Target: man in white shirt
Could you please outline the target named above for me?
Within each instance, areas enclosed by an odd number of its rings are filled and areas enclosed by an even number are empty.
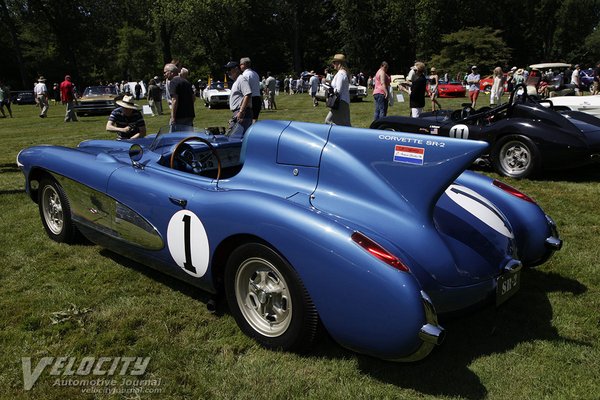
[[[268,76],[265,82],[266,88],[267,88],[268,100],[268,108],[271,109],[277,109],[276,102],[275,103],[276,87],[277,85],[276,80],[271,74],[271,72],[268,72],[267,75]]]
[[[577,64],[571,76],[571,81],[570,83],[575,86],[574,91],[575,89],[575,95],[579,95],[578,96],[582,95],[581,88],[581,81],[580,72],[581,70],[580,65]]]
[[[238,63],[234,61],[230,61],[225,67],[228,76],[233,82],[230,92],[230,98],[229,105],[232,112],[232,117],[230,121],[229,128],[233,137],[239,136],[243,137],[244,133],[252,123],[253,118],[251,101],[252,93],[250,85],[247,78],[243,76]]]
[[[242,71],[242,75],[247,78],[251,88],[252,92],[252,101],[253,123],[257,121],[259,115],[262,107],[262,101],[260,89],[260,77],[255,71],[251,69],[251,59],[248,57],[244,57],[240,59],[240,70]]]
[[[41,110],[40,114],[40,118],[46,118],[49,106],[48,101],[48,91],[44,81],[46,81],[44,77],[40,76],[37,83],[34,88],[34,93],[36,101]]]

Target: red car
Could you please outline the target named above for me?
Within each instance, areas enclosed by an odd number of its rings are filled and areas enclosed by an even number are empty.
[[[493,75],[490,75],[486,76],[480,80],[480,91],[483,91],[488,93],[491,91],[494,81],[494,77]],[[504,89],[506,92],[507,88],[507,83],[506,83],[508,75],[507,73],[504,73]]]
[[[480,91],[490,92],[493,85],[494,79],[493,75],[489,75],[482,78],[479,83],[480,87]]]
[[[445,82],[441,81],[438,85],[438,93],[440,98],[457,97],[465,97],[466,90],[462,83],[457,81],[453,81]]]

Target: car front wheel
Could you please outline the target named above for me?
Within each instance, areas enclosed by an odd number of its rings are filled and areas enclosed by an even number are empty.
[[[492,154],[493,165],[497,172],[505,176],[520,179],[526,178],[535,174],[538,170],[540,166],[540,159],[539,152],[535,144],[529,138],[519,135],[510,135],[500,140],[494,147]]]
[[[266,348],[293,351],[307,350],[313,342],[317,334],[318,317],[315,307],[295,270],[277,253],[265,245],[250,242],[240,247],[233,252],[228,261],[225,272],[225,288],[228,305],[238,325],[243,332],[254,339]]]
[[[65,243],[73,243],[77,235],[77,230],[72,221],[69,201],[62,187],[54,180],[47,178],[41,181],[39,187],[38,207],[42,223],[49,237],[56,242]]]

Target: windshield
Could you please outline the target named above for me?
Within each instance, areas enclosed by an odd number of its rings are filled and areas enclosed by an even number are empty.
[[[84,92],[82,96],[95,96],[108,95],[112,95],[116,96],[117,95],[116,88],[113,86],[93,86],[91,87],[87,87]]]
[[[220,81],[216,81],[218,82],[211,82],[209,89],[219,90],[223,90],[227,88],[228,88],[228,84]]]
[[[150,150],[161,154],[161,148],[168,148],[170,151],[170,147],[182,140],[182,139],[194,136],[202,138],[214,143],[231,141],[225,127],[214,127],[200,128],[184,125],[175,125],[172,127],[161,127],[150,146]]]

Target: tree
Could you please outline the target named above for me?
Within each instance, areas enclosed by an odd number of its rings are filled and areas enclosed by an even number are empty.
[[[510,59],[511,50],[501,37],[502,32],[498,30],[494,30],[488,27],[471,27],[449,34],[443,35],[441,41],[444,47],[439,54],[432,56],[429,64],[452,74],[460,72],[464,72],[468,71],[471,65],[477,65],[482,72],[488,72],[497,66],[502,66],[508,63]]]

